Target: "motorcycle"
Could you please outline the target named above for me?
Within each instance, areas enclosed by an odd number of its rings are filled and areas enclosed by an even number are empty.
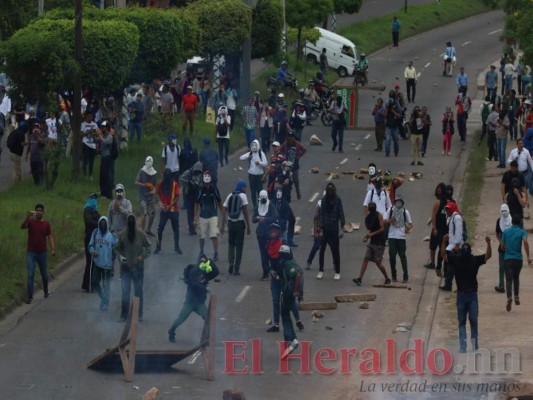
[[[358,86],[359,84],[362,86],[366,86],[364,85],[368,83],[367,80],[366,73],[367,71],[362,69],[361,67],[357,65],[354,70],[354,77],[353,86]]]
[[[278,80],[276,76],[272,76],[268,77],[266,82],[266,86],[269,91],[271,91],[274,89],[278,90],[280,89],[284,90],[288,89],[292,90],[295,92],[299,91],[298,90],[298,82],[296,76],[292,76],[285,82]]]
[[[411,127],[408,119],[408,115],[407,108],[405,108],[403,112],[402,119],[402,121],[399,127],[399,131],[400,137],[404,140],[409,140],[411,136]]]

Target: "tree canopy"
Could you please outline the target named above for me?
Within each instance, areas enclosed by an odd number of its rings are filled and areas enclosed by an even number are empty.
[[[523,51],[522,61],[527,64],[533,65],[533,25],[531,21],[533,21],[533,2],[530,0],[506,0],[500,5],[507,14],[503,38],[505,41],[506,45],[517,46]]]
[[[334,0],[334,12],[338,14],[344,13],[349,14],[351,14],[358,13],[361,8],[363,4],[363,0]]]
[[[253,10],[252,17],[252,57],[256,58],[268,56],[276,54],[279,50],[281,45],[282,17],[281,9],[279,1],[271,0],[259,0],[256,6]]]

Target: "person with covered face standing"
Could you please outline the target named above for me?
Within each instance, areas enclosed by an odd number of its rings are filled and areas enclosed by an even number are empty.
[[[147,156],[143,167],[139,171],[135,181],[135,185],[139,186],[139,199],[142,212],[141,221],[141,229],[149,236],[155,236],[151,231],[155,216],[155,206],[154,202],[155,188],[157,183],[156,178],[157,171],[153,168],[153,159],[151,156]]]
[[[388,233],[389,254],[392,280],[393,282],[397,282],[396,259],[397,254],[400,258],[403,274],[402,283],[407,283],[409,278],[408,271],[408,264],[406,254],[406,234],[409,234],[413,226],[412,220],[409,211],[405,207],[403,196],[396,194],[394,205],[388,209],[384,217],[384,222],[389,226]]]
[[[504,231],[508,229],[512,226],[512,219],[509,208],[508,204],[502,204],[500,208],[500,217],[497,221],[495,230],[497,238],[501,245],[501,239]],[[495,286],[495,291],[499,293],[505,293],[505,278],[504,259],[505,251],[498,245],[499,265],[499,281],[497,286]]]
[[[262,178],[264,174],[265,170],[268,165],[268,160],[265,154],[260,148],[260,144],[258,140],[252,140],[249,151],[240,156],[240,161],[248,161],[249,165],[248,172],[250,190],[253,207],[257,208],[257,198],[259,193],[263,188]]]
[[[163,179],[157,184],[156,192],[159,197],[161,210],[160,213],[160,219],[157,233],[158,241],[154,254],[158,254],[161,250],[163,232],[168,221],[170,220],[173,232],[174,244],[174,251],[179,254],[184,254],[180,248],[179,243],[179,185],[173,178],[172,173],[169,168],[164,170]]]

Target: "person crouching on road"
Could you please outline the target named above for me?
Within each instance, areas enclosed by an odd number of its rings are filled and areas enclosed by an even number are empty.
[[[202,254],[197,265],[189,264],[184,271],[183,280],[187,286],[186,297],[179,315],[174,321],[168,332],[168,337],[170,342],[175,343],[175,331],[182,323],[186,321],[190,314],[194,312],[204,319],[207,317],[207,309],[205,302],[207,298],[208,288],[208,282],[219,276],[219,270],[215,263]]]
[[[98,226],[93,232],[88,246],[88,250],[92,257],[91,286],[98,294],[101,300],[100,307],[100,311],[107,311],[109,307],[110,275],[113,263],[113,249],[117,243],[117,236],[111,233],[109,230],[107,217],[103,216],[99,218]],[[102,280],[102,287],[99,285]]]
[[[128,316],[130,304],[130,293],[132,282],[134,289],[134,296],[140,298],[139,313],[139,320],[143,319],[143,291],[144,269],[144,260],[151,254],[151,245],[144,232],[136,227],[136,220],[134,215],[130,214],[127,218],[127,227],[120,233],[117,244],[115,249],[118,254],[121,265],[120,273],[122,294],[120,322],[124,322]]]

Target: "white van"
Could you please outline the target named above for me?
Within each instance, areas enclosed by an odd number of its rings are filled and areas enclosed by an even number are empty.
[[[344,37],[330,31],[318,27],[314,27],[320,32],[321,36],[316,43],[306,42],[304,48],[304,53],[309,63],[318,63],[323,48],[325,48],[328,61],[329,67],[335,69],[340,76],[344,77],[348,75],[352,75],[357,61],[356,47],[354,43]]]

